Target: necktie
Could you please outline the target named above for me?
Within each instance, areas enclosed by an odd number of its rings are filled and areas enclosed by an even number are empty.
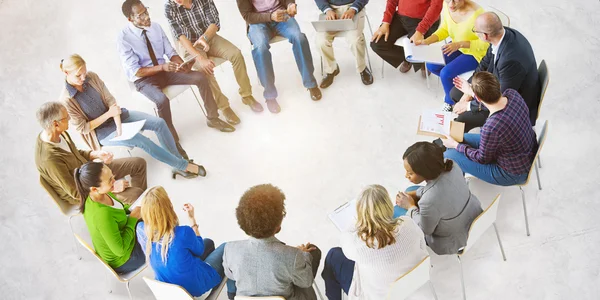
[[[149,53],[151,59],[154,66],[158,66],[158,62],[153,49],[150,41],[147,35],[147,30],[144,30],[142,31],[145,38]]]

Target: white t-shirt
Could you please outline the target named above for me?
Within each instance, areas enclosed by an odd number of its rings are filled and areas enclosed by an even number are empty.
[[[43,131],[40,135],[42,141],[46,142],[61,148],[63,150],[67,152],[71,152],[71,151],[68,145],[65,140],[60,137],[59,136],[60,142],[56,143],[49,140],[44,132]]]
[[[123,205],[120,202],[113,199],[113,203],[112,207],[116,209],[122,209],[120,210],[124,209]]]

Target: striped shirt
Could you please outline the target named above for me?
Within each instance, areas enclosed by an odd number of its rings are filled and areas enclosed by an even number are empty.
[[[505,108],[490,115],[481,129],[480,138],[480,144],[478,149],[473,148],[466,144],[460,143],[456,149],[472,161],[483,164],[488,164],[497,163],[499,167],[510,174],[519,175],[528,173],[531,167],[533,159],[537,151],[538,146],[535,133],[529,120],[529,111],[527,106],[520,94],[515,89],[506,89],[503,94],[508,100]]]
[[[198,40],[210,25],[213,24],[220,28],[219,14],[213,0],[192,0],[191,8],[187,9],[171,0],[165,2],[165,15],[171,27],[172,33],[177,41],[182,34],[193,43]]]

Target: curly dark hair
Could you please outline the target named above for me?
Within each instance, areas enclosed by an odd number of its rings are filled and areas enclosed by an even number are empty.
[[[236,209],[236,215],[239,226],[247,235],[260,239],[270,237],[274,235],[277,228],[281,223],[286,213],[284,201],[285,197],[284,193],[278,188],[270,184],[262,184],[251,187],[243,194]]]
[[[132,7],[135,5],[142,4],[141,0],[126,0],[122,5],[122,12],[125,17],[128,18],[131,16],[132,12]]]

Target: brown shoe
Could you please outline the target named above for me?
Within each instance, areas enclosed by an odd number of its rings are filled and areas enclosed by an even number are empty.
[[[399,67],[400,72],[402,73],[406,73],[411,69],[412,65],[411,63],[407,61],[403,61]]]
[[[248,96],[243,98],[242,97],[242,102],[247,105],[255,112],[262,112],[263,110],[263,109],[262,105],[255,100],[253,96]]]
[[[225,118],[227,122],[233,125],[236,125],[240,123],[240,119],[230,107],[228,107],[224,109],[223,108],[222,113]]]

